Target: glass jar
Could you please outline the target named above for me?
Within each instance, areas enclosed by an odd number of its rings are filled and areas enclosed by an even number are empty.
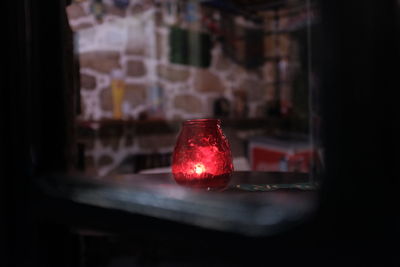
[[[194,187],[207,188],[224,188],[229,182],[233,167],[231,152],[229,144],[227,139],[220,128],[221,121],[217,119],[197,119],[195,120],[189,120],[184,122],[174,150],[172,162],[172,172],[177,183],[183,185]]]

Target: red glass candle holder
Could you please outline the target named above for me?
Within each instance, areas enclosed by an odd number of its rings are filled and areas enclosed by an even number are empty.
[[[172,172],[177,183],[181,185],[203,188],[224,188],[229,182],[233,167],[231,152],[229,144],[227,139],[223,133],[220,124],[220,120],[216,119],[199,119],[195,120],[189,120],[184,122],[175,147],[173,155]]]

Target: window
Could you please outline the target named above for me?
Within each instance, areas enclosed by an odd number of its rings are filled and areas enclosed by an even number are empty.
[[[77,118],[78,136],[85,172],[102,176],[112,173],[130,173],[148,171],[169,171],[170,158],[181,122],[186,119],[218,117],[222,119],[223,128],[232,146],[235,169],[240,170],[309,172],[320,163],[317,155],[314,122],[318,120],[317,103],[310,102],[317,89],[317,75],[313,70],[312,33],[318,24],[318,8],[314,2],[300,1],[265,5],[259,3],[241,6],[239,2],[218,4],[211,1],[105,1],[73,1],[67,8],[69,23],[74,33],[75,51],[79,57],[80,89],[80,100],[81,112]]]

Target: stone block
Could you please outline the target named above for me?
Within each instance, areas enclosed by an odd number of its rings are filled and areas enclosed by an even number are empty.
[[[146,68],[143,61],[135,60],[131,60],[127,62],[127,75],[133,77],[140,77],[145,75],[146,73]]]
[[[135,107],[146,103],[147,91],[147,86],[146,86],[142,84],[126,84],[125,92],[124,97],[124,101],[128,101],[131,106]]]
[[[83,68],[90,68],[99,72],[106,73],[110,73],[113,69],[117,68],[121,68],[119,61],[120,59],[120,53],[115,51],[92,51],[94,52],[89,52],[81,53],[80,56],[80,67]]]
[[[200,99],[195,96],[188,94],[183,94],[181,95],[177,95],[174,100],[174,104],[175,108],[180,109],[188,113],[201,113],[202,111],[202,103]]]
[[[168,81],[173,82],[182,82],[186,81],[189,77],[191,72],[187,69],[178,69],[171,66],[161,65],[157,65],[157,70],[158,76]]]
[[[91,75],[81,73],[80,78],[81,89],[82,88],[88,90],[92,90],[96,88],[96,77],[95,77]]]
[[[200,70],[196,70],[194,80],[194,87],[197,91],[202,92],[224,92],[225,88],[218,76],[212,73],[208,70],[198,69]]]

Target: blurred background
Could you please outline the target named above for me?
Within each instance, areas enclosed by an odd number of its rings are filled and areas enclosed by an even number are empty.
[[[111,173],[168,172],[171,155],[182,120],[198,118],[220,118],[225,133],[232,146],[235,170],[315,172],[321,166],[321,150],[316,148],[319,142],[320,113],[317,99],[319,82],[317,56],[319,12],[317,1],[204,1],[158,1],[122,0],[84,1],[74,0],[66,7],[68,26],[72,29],[75,60],[75,79],[77,108],[76,121],[80,168],[88,173],[103,176]]]
[[[399,239],[398,184],[398,67],[400,2],[396,0],[378,1],[254,0],[211,1],[132,0],[22,0],[4,2],[5,19],[2,62],[5,67],[4,90],[0,90],[0,171],[0,266],[255,266],[259,265],[286,266],[399,266],[397,243]],[[135,177],[168,177],[153,175],[119,176],[115,174],[165,173],[170,171],[171,155],[183,121],[198,118],[219,118],[232,149],[235,170],[267,177],[305,177],[321,186],[307,190],[280,190],[276,192],[224,192],[220,195],[206,192],[201,199],[177,186],[171,191],[163,183],[135,183]],[[216,218],[200,220],[204,225],[219,224],[220,219],[230,213],[239,222],[259,222],[278,227],[265,236],[247,236],[232,232],[199,227],[183,223],[183,219],[193,219],[192,213],[182,213],[181,203],[193,199],[193,211],[214,212]],[[143,214],[161,203],[159,195],[179,201],[169,207],[179,210],[175,221]],[[131,192],[151,193],[146,206],[137,212],[127,212],[142,195]],[[292,218],[292,228],[279,232],[280,219]],[[133,177],[130,185],[148,185],[148,189],[124,184],[117,177]],[[75,182],[81,173],[93,180],[87,184]],[[272,216],[260,219],[253,214],[272,210]],[[105,204],[110,199],[118,204],[115,209]],[[310,207],[315,208],[304,216],[298,214]],[[249,204],[243,209],[236,209],[243,203]]]

